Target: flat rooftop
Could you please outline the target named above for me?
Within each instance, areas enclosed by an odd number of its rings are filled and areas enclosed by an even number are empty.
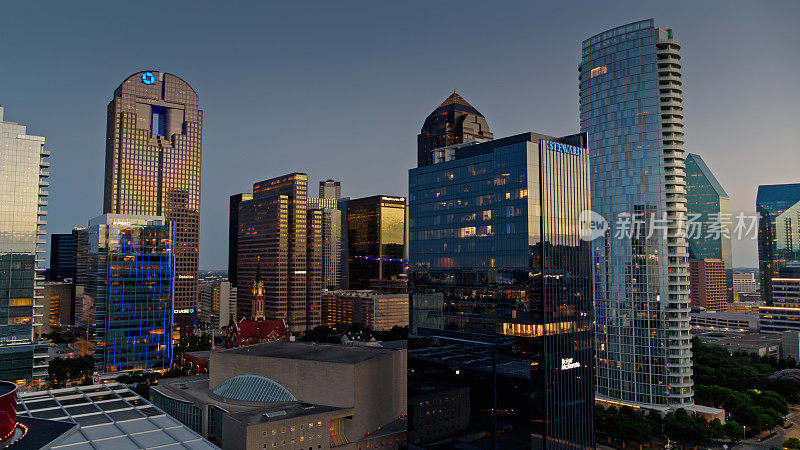
[[[333,407],[329,406],[315,405],[298,402],[287,404],[270,407],[263,407],[230,414],[229,417],[237,421],[246,425],[251,425],[307,416],[314,416],[325,413],[338,412],[343,416],[352,414],[352,409]]]
[[[315,361],[344,364],[356,364],[391,354],[398,350],[377,347],[343,346],[344,345],[291,341],[274,341],[265,343],[225,350],[217,353],[221,355],[242,355],[286,359]]]

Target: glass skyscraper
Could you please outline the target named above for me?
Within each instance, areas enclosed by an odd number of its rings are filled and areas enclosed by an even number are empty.
[[[28,135],[26,126],[3,120],[4,108],[0,105],[0,380],[15,381],[47,377],[48,359],[48,344],[37,344],[34,338],[34,326],[40,326],[44,307],[40,282],[44,279],[41,266],[46,222],[47,190],[50,164],[46,159],[50,154],[44,147],[45,137]]]
[[[700,155],[688,153],[685,161],[686,173],[687,224],[686,229],[690,259],[720,259],[724,263],[726,292],[729,302],[733,297],[733,273],[731,243],[731,221],[730,200],[728,195],[704,161]]]
[[[626,403],[661,406],[693,404],[690,332],[689,265],[688,245],[685,233],[686,193],[680,44],[673,38],[672,31],[654,27],[653,19],[649,19],[611,29],[583,41],[579,70],[581,131],[588,133],[592,175],[592,209],[604,217],[609,226],[604,235],[594,240],[592,249],[597,333],[597,398]]]
[[[347,289],[369,289],[375,280],[387,280],[405,275],[406,262],[405,257],[406,227],[405,228],[406,201],[405,197],[397,197],[380,195],[355,199],[347,199],[345,220],[347,239]]]
[[[424,448],[435,442],[444,447],[459,442],[479,448],[593,448],[594,350],[590,242],[580,239],[579,213],[590,208],[588,159],[585,134],[556,138],[535,133],[526,133],[483,143],[462,144],[434,149],[409,176],[410,290],[411,316],[408,358],[409,376],[409,441]]]
[[[778,276],[779,270],[790,261],[800,261],[800,183],[798,184],[762,185],[758,187],[756,210],[759,215],[758,240],[758,251],[762,299],[768,304],[772,304],[772,279]]]
[[[174,282],[173,225],[163,217],[149,216],[106,214],[90,220],[88,228],[83,236],[87,241],[78,246],[79,278],[84,283],[80,311],[76,312],[76,324],[97,372],[112,372],[136,369],[166,370],[172,367],[172,337]]]

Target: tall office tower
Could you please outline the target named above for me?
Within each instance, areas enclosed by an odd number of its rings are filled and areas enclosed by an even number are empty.
[[[229,234],[228,277],[233,286],[237,286],[238,282],[237,277],[238,238],[239,228],[239,204],[244,201],[252,200],[252,193],[241,193],[230,196],[229,225]]]
[[[72,233],[69,234],[51,234],[50,259],[50,281],[61,281],[67,278],[74,278],[76,268],[75,264],[76,256],[75,237]]]
[[[348,289],[370,289],[372,281],[389,279],[405,275],[406,262],[405,255],[406,231],[405,221],[406,209],[406,199],[402,197],[380,195],[376,196],[348,200],[346,204],[347,249]]]
[[[780,267],[771,280],[772,286],[772,304],[765,306],[759,306],[759,313],[760,319],[759,326],[760,332],[771,333],[782,333],[787,331],[800,332],[800,262],[787,262],[784,266]]]
[[[485,117],[455,91],[426,118],[418,138],[418,167],[433,164],[433,156],[431,151],[437,148],[458,144],[472,142],[484,142],[492,139],[493,137]]]
[[[800,261],[800,183],[796,184],[762,185],[758,187],[756,206],[756,210],[759,215],[758,236],[758,248],[761,297],[769,305],[772,301],[772,278],[776,276],[781,267],[790,261]]]
[[[718,259],[690,259],[690,292],[691,306],[701,307],[711,311],[724,312],[727,308],[727,298],[725,281],[725,266],[722,260]]]
[[[308,198],[308,211],[317,210],[321,212],[322,222],[322,265],[323,269],[322,282],[323,289],[331,290],[338,289],[341,285],[341,239],[342,229],[341,212],[337,207],[337,198]],[[320,195],[325,195],[322,191],[322,185]]]
[[[323,199],[332,199],[337,200],[341,198],[341,183],[331,179],[319,182],[319,197]]]
[[[28,135],[26,127],[15,122],[4,121],[4,108],[0,104],[0,380],[19,381],[30,378],[37,379],[47,377],[48,359],[48,344],[39,344],[34,339],[34,327],[38,326],[44,313],[43,300],[40,293],[44,270],[41,266],[46,222],[47,191],[50,163],[45,159],[51,155],[44,147],[45,137]]]
[[[97,372],[112,372],[135,369],[170,369],[172,361],[173,290],[174,286],[173,272],[174,262],[173,245],[175,231],[171,223],[161,216],[105,214],[89,220],[85,245],[79,245],[79,278],[84,283],[80,311],[76,313],[76,326],[87,349],[87,355],[94,363]]]
[[[218,329],[226,327],[230,322],[231,319],[236,319],[237,302],[237,289],[228,281],[218,281],[201,285],[200,290],[201,301],[199,319],[213,329]]]
[[[649,19],[609,30],[583,41],[580,71],[580,106],[581,130],[589,135],[589,150],[592,166],[592,209],[604,217],[610,226],[606,233],[593,241],[597,341],[597,394],[599,399],[642,405],[688,405],[693,403],[691,354],[688,244],[685,236],[686,192],[684,165],[680,44],[672,37],[672,31],[654,27],[653,19]]]
[[[534,133],[526,133],[484,143],[451,148],[441,160],[409,171],[411,299],[408,402],[414,406],[423,400],[442,407],[430,415],[409,407],[409,442],[422,446],[445,439],[486,437],[475,447],[557,449],[594,448],[594,341],[590,242],[581,239],[579,214],[590,208],[589,167],[585,134],[557,138]]]
[[[733,271],[731,245],[731,219],[730,200],[728,195],[701,157],[696,154],[688,153],[685,160],[686,182],[687,234],[690,259],[720,259],[724,264],[726,297],[729,301],[733,299]]]
[[[104,213],[165,216],[175,226],[175,308],[181,310],[196,310],[198,294],[197,288],[198,266],[202,131],[203,112],[199,110],[197,93],[179,77],[166,73],[145,71],[129,76],[116,90],[108,108],[104,202]],[[175,318],[180,320],[192,318],[180,315]]]
[[[302,333],[321,324],[322,242],[322,213],[317,210],[307,210],[307,174],[293,173],[287,175],[255,183],[251,200],[241,201],[238,206],[237,266],[236,273],[238,300],[238,316],[248,318],[252,316],[252,290],[258,266],[263,277],[266,319],[286,320],[292,334]]]

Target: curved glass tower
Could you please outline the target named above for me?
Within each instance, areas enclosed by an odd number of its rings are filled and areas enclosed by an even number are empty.
[[[581,131],[588,133],[591,165],[592,208],[606,219],[609,225],[604,235],[594,240],[592,248],[595,291],[597,355],[597,394],[599,399],[655,407],[691,404],[693,398],[689,314],[690,309],[687,241],[685,235],[686,203],[680,46],[670,31],[654,27],[653,19],[649,19],[608,30],[583,41],[580,78]]]

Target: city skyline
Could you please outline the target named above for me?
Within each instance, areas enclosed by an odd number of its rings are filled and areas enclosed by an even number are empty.
[[[147,13],[133,8],[117,15],[113,6],[100,5],[88,10],[53,3],[47,6],[15,4],[0,22],[11,57],[29,70],[0,73],[1,85],[14,87],[0,92],[0,103],[8,106],[6,119],[26,124],[32,134],[47,136],[53,166],[48,233],[66,233],[102,210],[104,111],[109,92],[129,74],[148,69],[178,74],[199,92],[206,110],[200,253],[200,269],[225,268],[228,196],[247,189],[246,180],[265,179],[294,171],[308,172],[310,184],[330,178],[343,181],[344,196],[362,197],[384,192],[407,195],[405,170],[415,166],[415,137],[426,114],[455,89],[483,112],[493,133],[501,137],[532,128],[567,134],[578,127],[578,97],[574,81],[581,40],[611,27],[652,17],[676,30],[682,44],[686,151],[702,155],[731,197],[731,212],[754,213],[757,185],[797,182],[793,169],[800,165],[800,153],[791,139],[792,124],[798,122],[798,92],[791,84],[799,62],[787,56],[800,35],[790,22],[799,10],[795,3],[766,11],[758,5],[703,4],[687,13],[689,3],[666,6],[621,3],[612,8],[586,3],[563,6],[505,4],[493,11],[477,6],[455,13],[445,4],[423,6],[424,12],[360,3],[327,11],[328,5],[318,4],[319,20],[298,14],[286,5],[271,5],[265,14],[252,13],[220,24],[211,8],[159,7],[189,16],[168,33],[187,34],[195,27],[216,27],[220,32],[196,36],[172,51],[153,51],[162,37],[151,24],[119,27],[139,31],[117,34],[99,19],[111,13],[128,26]],[[442,27],[440,18],[446,11],[467,26],[485,23],[487,32],[471,49],[505,70],[491,72],[475,63],[447,71],[454,63],[429,46]],[[757,266],[756,241],[733,242],[733,266]],[[26,32],[27,20],[9,20],[35,16],[42,32]],[[264,63],[242,56],[266,45]],[[363,113],[382,105],[391,105],[379,119]],[[279,39],[292,26],[302,26],[289,42]],[[406,34],[408,15],[414,16],[417,34]],[[530,27],[532,12],[545,19]],[[377,12],[386,15],[386,21],[370,20]],[[740,63],[742,53],[750,58],[745,70]],[[737,31],[759,29],[757,37]],[[535,55],[548,58],[547,66],[538,62]],[[748,133],[737,134],[745,122]]]

